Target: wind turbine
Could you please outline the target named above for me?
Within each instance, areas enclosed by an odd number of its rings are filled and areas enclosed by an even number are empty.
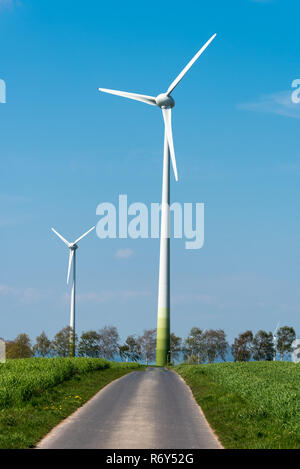
[[[70,321],[70,329],[69,352],[69,356],[75,357],[75,303],[76,281],[76,251],[78,247],[77,243],[95,228],[94,226],[91,228],[73,242],[71,243],[68,241],[59,233],[53,228],[51,228],[54,233],[66,244],[69,249],[69,256],[67,276],[67,284],[69,283],[69,279],[71,270],[72,262],[73,260],[73,276],[71,296]]]
[[[277,339],[277,335],[276,335],[280,324],[280,320],[277,324],[277,325],[273,333],[273,341],[274,349],[275,353],[274,351],[274,357],[273,359],[275,362],[276,358],[276,351]]]
[[[175,106],[175,102],[171,94],[175,88],[202,53],[203,53],[216,36],[215,33],[203,46],[191,60],[171,84],[167,91],[155,97],[151,96],[108,89],[99,88],[100,91],[143,102],[147,104],[161,108],[165,127],[164,142],[164,149],[163,172],[162,191],[160,249],[159,283],[158,294],[157,338],[156,351],[156,364],[160,366],[166,365],[169,359],[170,341],[170,237],[169,233],[170,221],[169,211],[170,197],[170,156],[176,182],[178,177],[173,141],[171,119],[172,108]]]

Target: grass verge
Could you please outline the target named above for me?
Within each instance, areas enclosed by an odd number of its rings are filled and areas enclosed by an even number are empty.
[[[207,365],[179,365],[172,368],[178,372],[190,387],[197,402],[201,407],[208,421],[225,448],[240,449],[300,449],[300,443],[300,388],[300,366],[291,363],[261,362],[252,363],[226,363]]]
[[[132,371],[142,370],[144,367],[135,364],[119,363],[109,363],[109,367],[82,373],[77,372],[59,384],[45,389],[41,392],[35,392],[27,399],[0,409],[0,449],[20,449],[31,448],[35,446],[37,442],[62,420],[67,417],[87,401],[102,388],[112,381]]]

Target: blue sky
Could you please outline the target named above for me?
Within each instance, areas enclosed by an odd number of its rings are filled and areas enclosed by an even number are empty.
[[[128,202],[160,202],[161,192],[163,125],[159,111],[139,103],[98,93],[99,86],[156,95],[165,90],[187,62],[215,31],[219,35],[174,92],[173,130],[179,177],[178,184],[172,180],[171,191],[173,202],[205,202],[205,245],[198,251],[184,250],[184,240],[172,240],[172,331],[185,337],[191,327],[224,328],[230,341],[242,330],[275,329],[277,322],[294,326],[300,335],[300,223],[299,219],[300,169],[299,131],[300,105],[290,103],[291,82],[300,76],[299,53],[299,2],[290,0],[185,2],[129,2],[20,1],[0,0],[0,39],[1,43],[0,76],[7,85],[7,103],[0,105],[0,335],[10,340],[20,332],[26,332],[34,339],[43,329],[51,337],[69,321],[69,289],[65,284],[68,251],[49,229],[52,225],[67,238],[74,239],[98,221],[95,209],[100,202],[117,202],[118,194],[128,194]],[[78,255],[77,331],[100,328],[107,324],[116,325],[122,337],[156,326],[159,240],[100,240],[93,233],[81,242]]]

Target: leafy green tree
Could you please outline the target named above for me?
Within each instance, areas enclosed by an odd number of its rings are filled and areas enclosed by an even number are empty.
[[[15,340],[6,343],[6,358],[9,359],[25,358],[29,358],[33,356],[33,351],[31,346],[31,342],[29,337],[26,333],[22,333],[17,336]]]
[[[234,339],[234,342],[232,346],[232,353],[235,362],[245,362],[250,360],[252,355],[252,351],[253,335],[252,331],[249,330],[247,331],[238,335],[238,337]]]
[[[116,327],[112,326],[106,326],[99,331],[99,356],[109,360],[114,360],[115,356],[119,354],[119,335]]]
[[[72,328],[70,326],[66,326],[66,327],[62,329],[55,335],[53,340],[52,343],[53,354],[61,357],[65,357],[69,356],[70,352],[70,338],[71,334],[73,334]],[[74,346],[76,346],[77,340],[77,336],[75,333],[75,341]]]
[[[195,363],[199,364],[205,361],[206,356],[203,339],[203,333],[201,329],[197,327],[193,327],[190,332],[187,338],[185,339],[183,349],[184,355],[184,359],[190,363]]]
[[[177,336],[173,333],[171,333],[170,336],[170,358],[171,362],[174,362],[180,358],[180,355],[182,351],[182,338]]]
[[[273,341],[273,336],[272,332],[267,333],[266,331],[260,330],[254,336],[252,349],[253,355],[254,360],[259,361],[272,361],[274,357],[274,353],[275,353]]]
[[[119,347],[119,352],[121,359],[125,359],[127,362],[130,361],[136,362],[140,360],[142,356],[142,353],[140,345],[138,341],[134,335],[129,335],[131,336],[128,336],[124,344],[120,346]]]
[[[278,352],[280,355],[280,359],[283,360],[284,354],[293,352],[292,342],[296,339],[296,335],[295,331],[293,327],[283,326],[277,332],[276,348]]]
[[[141,351],[142,357],[145,361],[147,365],[153,361],[154,361],[155,357],[156,339],[156,329],[152,329],[148,330],[144,330],[144,332],[142,336],[138,337],[138,343],[140,347]]]
[[[48,338],[45,332],[43,331],[40,335],[36,337],[36,343],[33,348],[34,353],[39,356],[44,357],[49,356],[52,350],[52,344],[50,340]]]
[[[221,358],[224,362],[226,358],[226,353],[228,349],[228,344],[226,340],[226,335],[224,331],[220,329],[216,330],[211,329],[203,332],[203,338],[204,352],[209,363],[213,363],[217,358]]]
[[[89,357],[94,358],[99,356],[100,350],[100,334],[93,330],[89,330],[91,331],[84,332],[82,333],[78,346],[78,355],[81,356]]]

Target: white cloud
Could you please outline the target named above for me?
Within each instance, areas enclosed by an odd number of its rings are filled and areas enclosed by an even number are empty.
[[[115,256],[116,259],[127,259],[133,256],[134,252],[134,251],[128,248],[129,249],[120,249],[116,251]]]
[[[149,297],[153,294],[149,291],[131,290],[102,290],[104,291],[81,293],[77,294],[76,299],[80,302],[103,303],[108,303],[112,301],[124,301],[142,298]],[[69,295],[65,295],[65,299],[69,302]]]
[[[47,298],[51,295],[50,291],[41,291],[35,288],[30,287],[23,289],[21,296],[21,301],[24,303],[32,304],[33,303],[37,303]]]
[[[32,287],[19,288],[15,287],[7,286],[9,285],[0,284],[0,295],[8,297],[8,296],[17,298],[20,302],[30,304],[37,303],[47,298],[51,295],[51,291],[42,291]]]
[[[240,103],[237,108],[244,110],[275,114],[297,119],[300,119],[300,104],[293,103],[291,97],[293,91],[292,89],[289,91],[282,91],[261,96],[257,100],[252,102]]]
[[[17,294],[17,290],[13,288],[6,285],[0,284],[0,295],[6,295],[4,296],[11,295],[15,295]]]
[[[208,305],[215,303],[213,298],[209,295],[205,294],[191,294],[177,295],[175,294],[172,299],[174,304],[180,303],[184,303],[188,301],[193,301],[202,303]]]

